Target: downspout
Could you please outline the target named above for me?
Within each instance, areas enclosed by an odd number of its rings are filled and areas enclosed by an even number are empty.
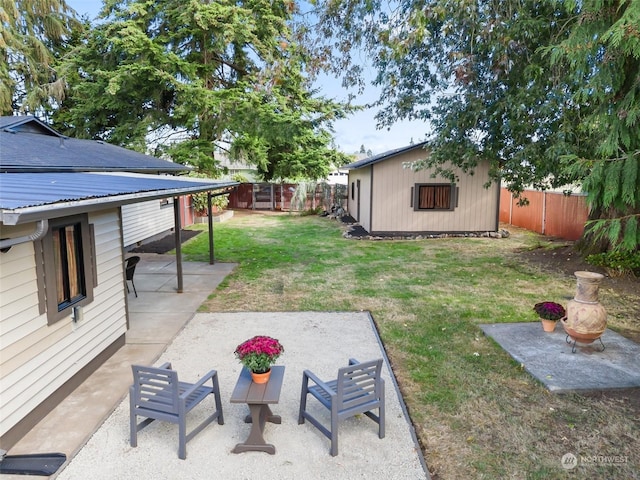
[[[14,245],[25,243],[41,239],[47,233],[48,229],[48,220],[44,219],[37,222],[36,230],[32,234],[24,236],[14,238],[4,239],[0,240],[0,250],[4,253],[8,251]]]

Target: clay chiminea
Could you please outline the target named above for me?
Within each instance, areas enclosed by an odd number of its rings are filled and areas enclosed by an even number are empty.
[[[607,323],[607,314],[605,308],[598,302],[598,295],[600,283],[604,276],[598,273],[586,271],[578,271],[574,273],[577,279],[577,287],[575,297],[568,302],[566,316],[561,322],[567,334],[573,341],[573,350],[574,354],[576,342],[588,344],[599,338],[604,351],[604,345],[600,337],[606,329]],[[568,338],[566,342],[571,343]]]

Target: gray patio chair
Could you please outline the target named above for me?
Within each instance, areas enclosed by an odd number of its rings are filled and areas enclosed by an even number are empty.
[[[381,376],[383,360],[379,359],[360,363],[354,359],[349,359],[349,366],[338,369],[338,379],[324,382],[307,369],[303,373],[302,388],[298,423],[303,424],[306,418],[327,437],[331,440],[331,447],[330,452],[332,456],[338,455],[338,423],[342,420],[361,413],[374,420],[378,425],[378,434],[381,439],[385,437],[385,404],[384,381]],[[327,428],[308,412],[306,407],[307,399],[307,394],[311,394],[325,407],[330,410],[330,428]],[[309,387],[309,379],[316,384]],[[371,411],[378,408],[378,416]]]
[[[132,447],[137,447],[137,433],[153,421],[160,420],[178,424],[179,436],[179,444],[178,455],[180,459],[186,459],[186,443],[198,433],[217,418],[219,425],[224,424],[217,372],[213,369],[205,375],[195,384],[179,382],[177,372],[171,369],[171,363],[166,363],[158,367],[151,367],[132,365],[134,382],[130,389],[130,443]],[[216,411],[189,433],[186,432],[186,414],[202,401],[210,394],[214,394]],[[148,417],[138,424],[137,416]],[[213,386],[204,386],[210,379]]]
[[[131,281],[133,289],[134,289],[135,297],[137,297],[137,293],[134,282],[134,275],[136,266],[140,260],[140,256],[131,256],[125,260],[125,264],[126,282]],[[129,288],[127,282],[127,291],[129,294]]]

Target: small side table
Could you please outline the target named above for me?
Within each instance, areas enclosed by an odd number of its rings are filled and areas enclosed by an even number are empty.
[[[250,434],[245,442],[237,444],[231,452],[238,453],[250,451],[263,451],[274,455],[276,450],[274,445],[266,443],[263,435],[266,422],[281,424],[281,417],[272,413],[269,404],[278,404],[284,375],[285,366],[272,366],[270,380],[264,384],[257,384],[252,381],[249,370],[243,367],[230,399],[231,403],[247,403],[251,414],[245,417],[245,423],[252,423]]]

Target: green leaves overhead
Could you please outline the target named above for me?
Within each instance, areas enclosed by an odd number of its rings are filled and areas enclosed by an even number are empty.
[[[592,0],[573,5],[575,21],[567,38],[550,49],[552,65],[565,69],[564,83],[572,86],[573,111],[579,110],[579,123],[575,130],[584,133],[590,147],[580,153],[591,161],[581,162],[584,191],[588,192],[592,219],[600,219],[587,225],[586,232],[611,249],[639,249],[640,239],[637,234],[637,223],[640,216],[640,80],[640,1],[602,1]],[[574,141],[573,150],[577,151],[580,146]]]
[[[374,82],[383,90],[378,100],[380,124],[389,125],[401,119],[424,119],[425,133],[429,133],[430,158],[416,164],[415,168],[432,168],[443,174],[450,174],[443,165],[450,163],[472,173],[478,161],[485,160],[491,163],[491,180],[500,180],[516,195],[531,187],[544,189],[582,183],[590,198],[593,219],[604,218],[593,225],[604,229],[599,248],[630,248],[632,243],[625,227],[631,221],[632,232],[640,214],[640,177],[637,173],[640,147],[640,2],[631,0],[592,0],[573,2],[518,0],[495,1],[401,0],[390,6],[377,0],[319,0],[319,37],[328,38],[324,47],[340,58],[331,62],[347,84],[358,84],[358,68],[346,69],[352,64],[353,50],[359,48],[366,50],[378,72]]]
[[[283,1],[251,0],[237,1],[107,0],[100,21],[93,27],[84,43],[68,57],[64,68],[71,90],[70,98],[57,113],[55,121],[67,128],[67,133],[83,137],[99,137],[112,143],[143,149],[151,141],[156,151],[215,176],[220,173],[215,157],[233,153],[258,166],[265,179],[318,175],[330,169],[330,124],[346,112],[342,105],[313,95],[305,69],[305,51],[291,38],[291,6]],[[313,147],[314,159],[325,158],[317,165],[308,163],[310,152],[301,149]],[[304,145],[294,143],[306,138],[313,139]]]
[[[10,115],[15,112],[45,115],[64,98],[64,83],[56,73],[57,64],[83,27],[64,0],[0,0],[0,58],[0,115]]]

